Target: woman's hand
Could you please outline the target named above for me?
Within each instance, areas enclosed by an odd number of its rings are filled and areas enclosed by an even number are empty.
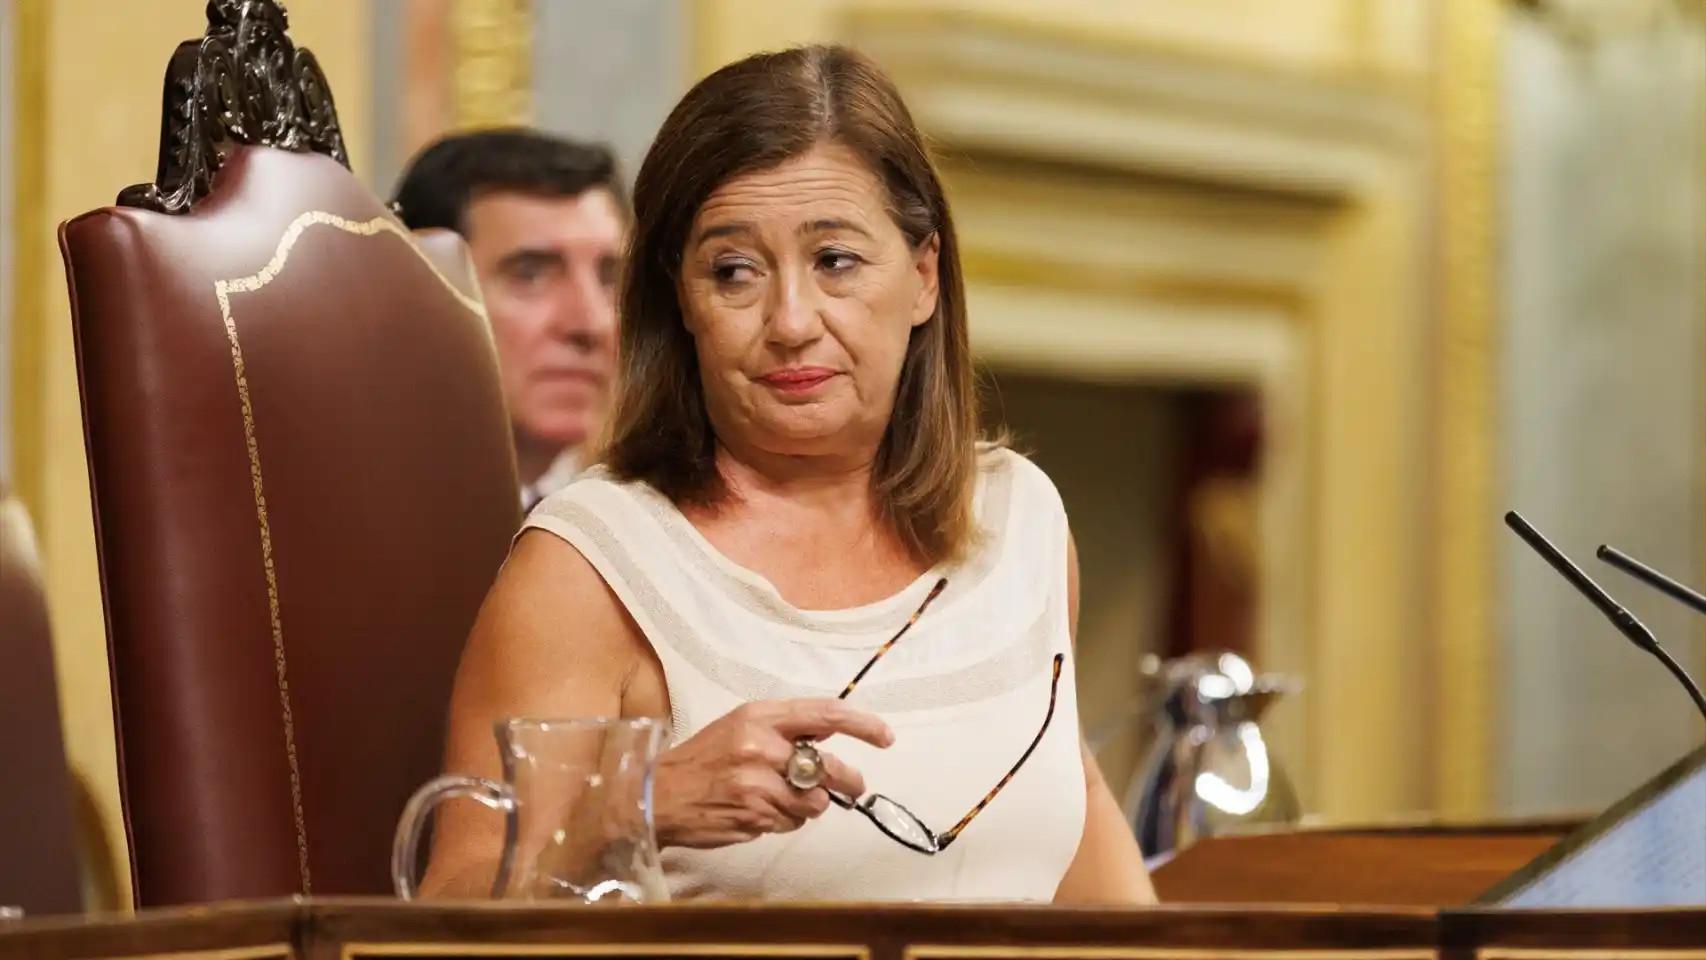
[[[827,752],[821,752],[824,772],[822,787],[802,792],[786,782],[783,772],[798,739],[820,740],[842,733],[884,749],[893,742],[893,733],[881,719],[836,700],[802,699],[745,704],[704,727],[699,733],[659,756],[654,783],[654,821],[661,846],[712,848],[748,841],[768,833],[788,832],[823,813],[830,804],[825,788],[856,798],[866,792],[861,774]]]

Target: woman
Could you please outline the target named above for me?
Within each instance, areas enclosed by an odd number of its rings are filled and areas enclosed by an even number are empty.
[[[691,90],[663,124],[635,182],[635,232],[622,294],[621,373],[603,465],[533,511],[476,624],[456,682],[448,766],[496,776],[490,725],[501,716],[669,716],[672,737],[656,768],[653,809],[668,880],[676,897],[848,899],[982,898],[1149,903],[1154,897],[1132,836],[1078,733],[1070,658],[1077,599],[1076,560],[1060,499],[1043,473],[1014,453],[981,443],[954,225],[922,139],[890,81],[857,53],[818,46],[753,57],[717,71]],[[427,890],[479,894],[502,835],[490,820],[452,809],[443,814]]]

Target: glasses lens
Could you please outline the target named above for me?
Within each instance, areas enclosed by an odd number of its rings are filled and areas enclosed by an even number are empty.
[[[937,850],[936,836],[914,815],[899,804],[882,795],[875,795],[866,805],[866,809],[879,826],[900,842],[920,852],[932,853]]]

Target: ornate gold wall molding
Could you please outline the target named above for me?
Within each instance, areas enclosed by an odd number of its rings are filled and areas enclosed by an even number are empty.
[[[1438,203],[1438,319],[1434,361],[1433,489],[1436,538],[1432,563],[1431,618],[1435,650],[1434,800],[1437,811],[1453,817],[1485,814],[1490,802],[1492,628],[1491,585],[1494,572],[1493,538],[1499,524],[1494,500],[1496,419],[1493,390],[1496,361],[1496,180],[1499,35],[1502,8],[1497,0],[1444,0],[1439,10],[1435,102]]]
[[[532,115],[533,10],[531,0],[454,0],[452,10],[453,75],[452,110],[455,127],[464,129],[529,123]]]

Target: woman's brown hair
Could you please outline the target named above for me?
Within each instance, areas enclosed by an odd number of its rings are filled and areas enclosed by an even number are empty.
[[[693,340],[683,321],[678,294],[682,255],[693,220],[708,195],[733,177],[774,167],[826,142],[851,149],[885,185],[891,216],[915,250],[933,235],[939,240],[937,309],[929,321],[913,329],[899,379],[891,420],[873,463],[873,492],[887,519],[911,550],[932,562],[958,557],[976,536],[972,511],[980,428],[957,239],[941,185],[924,141],[892,81],[866,57],[841,46],[812,46],[753,56],[723,67],[695,85],[665,120],[639,170],[634,189],[634,231],[619,300],[621,322],[618,383],[609,436],[602,459],[618,478],[646,481],[675,502],[713,505],[729,493],[715,465],[715,438],[708,418]]]

